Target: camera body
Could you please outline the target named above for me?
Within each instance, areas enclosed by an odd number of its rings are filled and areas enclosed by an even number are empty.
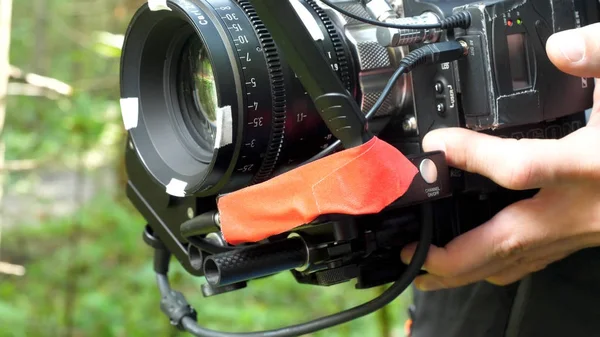
[[[405,16],[419,15],[424,12],[432,12],[444,18],[459,10],[468,10],[472,16],[472,24],[468,30],[456,29],[453,36],[441,37],[448,39],[462,38],[468,42],[470,50],[468,57],[453,63],[419,67],[412,72],[413,100],[419,136],[434,129],[448,127],[461,127],[509,138],[535,138],[558,139],[584,126],[585,122],[581,116],[574,115],[591,107],[594,85],[594,78],[580,78],[563,73],[553,65],[547,56],[545,48],[547,39],[556,32],[581,27],[598,21],[598,1],[477,1],[435,1],[405,0],[402,7]],[[452,177],[463,177],[454,181],[454,186],[465,192],[488,193],[497,190],[496,185],[478,176],[453,170]],[[410,47],[414,49],[422,46],[418,44]]]
[[[248,0],[168,0],[169,10],[151,11],[146,5],[136,14],[126,36],[122,65],[122,107],[129,138],[125,154],[128,177],[127,196],[148,223],[146,235],[157,236],[191,275],[204,276],[203,261],[208,254],[181,234],[181,223],[216,210],[217,195],[265,181],[281,170],[289,169],[331,144],[334,139],[317,115],[312,102],[288,66]],[[429,13],[441,19],[462,8],[472,15],[472,26],[466,30],[424,32],[426,37],[443,41],[461,38],[469,44],[469,55],[461,60],[445,64],[418,67],[398,82],[375,119],[368,125],[379,137],[409,155],[421,154],[421,138],[430,130],[446,127],[463,127],[503,137],[559,138],[585,125],[584,111],[592,106],[593,81],[562,74],[550,63],[545,52],[545,41],[552,33],[598,21],[598,3],[594,0],[560,1],[467,1],[427,1],[405,0],[392,12],[385,10],[390,20]],[[406,269],[399,259],[401,247],[417,239],[424,215],[434,222],[434,244],[442,246],[455,237],[485,222],[507,205],[533,195],[535,191],[507,191],[478,176],[452,169],[439,174],[448,176],[449,189],[434,202],[430,214],[424,214],[419,205],[391,207],[378,214],[354,217],[326,216],[293,231],[303,242],[290,242],[290,254],[305,250],[312,256],[311,263],[291,270],[299,283],[327,286],[356,279],[358,288],[367,288],[395,281]],[[334,71],[364,112],[372,107],[404,55],[422,45],[383,47],[378,40],[378,29],[342,15],[313,0],[291,0],[309,32],[323,36],[322,49]],[[218,130],[212,160],[198,171],[193,170],[196,146],[191,145],[198,135],[180,124],[196,124],[195,115],[185,113],[193,107],[186,97],[194,95],[180,69],[190,59],[170,60],[188,46],[185,37],[200,34],[212,60],[219,98],[216,121]],[[204,285],[205,297],[243,288],[252,275],[221,287]],[[377,20],[377,12],[357,1],[335,1],[338,6]],[[202,235],[204,239],[223,247],[228,246],[216,226],[214,231]],[[290,232],[257,243],[285,242]]]
[[[453,39],[463,38],[469,44],[469,55],[456,63],[416,69],[412,76],[415,89],[414,98],[417,114],[420,118],[420,132],[424,133],[433,128],[449,126],[460,126],[475,130],[485,130],[538,123],[555,119],[588,109],[592,104],[593,78],[578,78],[562,72],[553,65],[546,54],[546,42],[551,35],[559,31],[581,27],[598,21],[598,1],[484,1],[468,4],[463,1],[406,1],[404,7],[405,15],[414,15],[424,11],[430,11],[445,17],[458,10],[466,10],[473,16],[470,29],[455,29]],[[432,114],[420,112],[433,110],[438,113]]]

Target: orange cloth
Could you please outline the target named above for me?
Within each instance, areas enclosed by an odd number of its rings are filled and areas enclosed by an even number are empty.
[[[265,182],[222,196],[218,199],[221,227],[225,240],[231,244],[236,244],[260,241],[274,235],[283,233],[310,222],[323,214],[341,214],[356,215],[373,214],[379,212],[406,193],[418,170],[402,153],[386,142],[375,137],[359,147],[344,150],[285,173]]]
[[[407,337],[411,337],[412,335],[412,329],[413,321],[410,319],[409,319],[405,322],[404,326],[405,336]]]

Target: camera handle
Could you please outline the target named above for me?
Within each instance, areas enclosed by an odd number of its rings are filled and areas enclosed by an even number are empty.
[[[154,249],[154,268],[156,275],[157,284],[161,294],[161,310],[169,317],[171,324],[198,337],[287,337],[298,336],[322,330],[354,320],[372,313],[389,304],[405,291],[419,274],[426,259],[433,236],[433,230],[434,224],[432,206],[429,202],[421,205],[421,226],[420,239],[414,257],[401,277],[381,295],[370,301],[356,307],[328,316],[304,323],[284,328],[266,331],[246,333],[230,333],[211,330],[198,325],[197,320],[198,314],[187,301],[183,294],[172,289],[169,283],[168,277],[169,263],[171,255],[162,242],[151,230],[148,225],[143,236],[145,242]]]

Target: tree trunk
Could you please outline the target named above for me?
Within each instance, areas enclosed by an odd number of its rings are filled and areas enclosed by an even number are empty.
[[[12,0],[0,0],[0,167],[4,166],[5,152],[5,146],[2,140],[3,131],[6,114],[6,102],[10,65],[9,67],[10,55],[12,9]],[[2,203],[4,185],[6,177],[4,172],[0,170],[0,216],[1,218],[3,213],[1,210],[3,202]],[[0,219],[0,241],[2,237],[2,219]]]

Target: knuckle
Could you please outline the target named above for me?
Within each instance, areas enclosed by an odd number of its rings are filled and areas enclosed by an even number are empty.
[[[493,252],[493,256],[500,259],[506,259],[511,258],[517,256],[521,254],[526,250],[528,246],[528,242],[520,236],[511,236],[506,239],[500,242],[496,247]]]
[[[530,165],[520,166],[516,164],[513,164],[508,172],[505,185],[506,188],[514,190],[522,190],[526,189],[530,185],[532,181],[533,173]]]
[[[464,169],[468,172],[480,173],[484,175],[489,175],[494,173],[494,162],[497,161],[497,151],[491,151],[488,142],[482,141],[473,141],[463,148],[466,151],[465,156]],[[507,139],[507,142],[512,141]]]
[[[528,269],[529,263],[529,262],[526,257],[522,256],[518,258],[517,258],[514,263],[513,266],[514,269]]]
[[[431,250],[422,268],[422,269],[431,274],[441,277],[452,277],[456,276],[458,268],[456,261],[451,257],[455,255],[444,247],[437,247]]]
[[[534,165],[531,161],[530,157],[526,155],[523,151],[519,151],[517,148],[522,141],[520,140],[516,140],[512,143],[514,148],[513,152],[514,156],[506,161],[506,166],[501,173],[501,184],[504,184],[507,189],[520,190],[526,189],[531,185],[535,175]]]

